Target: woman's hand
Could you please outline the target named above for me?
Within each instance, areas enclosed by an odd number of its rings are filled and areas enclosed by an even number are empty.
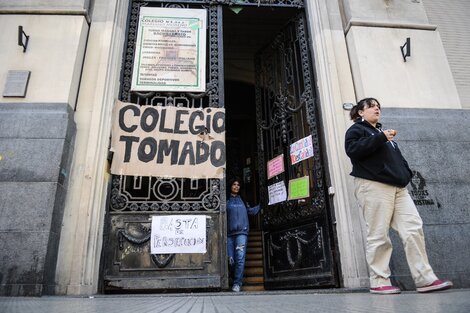
[[[395,136],[396,136],[397,132],[397,131],[392,129],[388,129],[383,131],[387,139],[387,140],[392,141]]]

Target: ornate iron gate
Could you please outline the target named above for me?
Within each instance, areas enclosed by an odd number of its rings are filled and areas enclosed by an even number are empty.
[[[151,177],[113,175],[104,233],[103,262],[103,292],[142,290],[217,289],[227,287],[225,199],[225,179],[167,179]],[[282,178],[286,181],[298,172],[312,174],[312,196],[304,205],[291,202],[267,208],[264,214],[266,267],[267,288],[280,287],[284,288],[325,284],[335,284],[329,240],[327,210],[325,198],[313,99],[310,64],[308,58],[303,18],[299,20],[276,39],[273,50],[286,56],[271,54],[269,58],[259,63],[258,71],[260,84],[257,91],[258,109],[258,120],[264,121],[263,130],[259,135],[262,149],[260,168],[264,168],[266,161],[281,151],[285,151],[287,143],[308,133],[314,134],[315,159],[290,168]],[[143,105],[164,106],[181,106],[194,108],[213,107],[224,107],[224,89],[222,31],[222,5],[294,7],[303,8],[303,0],[172,0],[138,1],[131,0],[130,3],[119,100]],[[173,92],[134,92],[130,90],[140,7],[203,8],[208,12],[206,93]],[[187,214],[202,214],[208,216],[207,229],[207,254],[182,254],[150,255],[150,217],[154,215]],[[266,188],[268,183],[265,176],[261,188],[266,208]],[[306,276],[304,280],[299,280],[299,273]]]
[[[266,168],[266,162],[283,153],[285,172],[268,180],[265,170],[260,172],[260,193],[263,206],[263,227],[265,288],[269,289],[326,286],[337,286],[332,250],[328,204],[321,153],[314,85],[304,14],[300,14],[274,39],[273,43],[258,54],[256,68],[257,80],[256,93],[259,153],[259,168]],[[290,180],[304,176],[309,176],[310,196],[304,199],[287,201],[268,206],[267,186],[282,181],[287,185]],[[289,156],[289,145],[312,134],[314,156],[292,166]]]
[[[225,249],[221,249],[225,240],[225,188],[224,180],[216,179],[187,179],[175,178],[169,179],[150,177],[113,175],[110,198],[105,227],[104,268],[104,291],[129,290],[158,290],[212,288],[221,288],[227,284]],[[181,1],[177,3],[166,1],[131,1],[130,7],[122,73],[120,100],[142,105],[165,106],[179,106],[193,108],[224,107],[222,49],[222,11],[220,6],[204,1]],[[151,7],[180,8],[205,8],[208,14],[206,92],[202,93],[174,92],[132,92],[130,88],[140,7]],[[207,254],[179,254],[151,255],[150,250],[150,216],[155,215],[168,215],[172,214],[206,214]]]

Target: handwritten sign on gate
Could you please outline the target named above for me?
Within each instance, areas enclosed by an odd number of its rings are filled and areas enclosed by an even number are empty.
[[[206,253],[206,215],[163,215],[161,216],[152,216],[151,241],[151,254],[195,253]]]
[[[269,200],[268,205],[273,205],[277,203],[284,202],[287,198],[287,194],[286,187],[284,181],[280,181],[280,182],[268,186],[268,194]]]
[[[268,179],[269,179],[284,172],[284,154],[282,154],[268,161],[267,166],[267,173]]]
[[[305,137],[290,145],[290,154],[291,164],[293,165],[295,164],[311,157],[314,155],[313,150],[312,139],[312,135]]]
[[[309,182],[309,176],[305,176],[300,178],[290,180],[289,183],[289,200],[293,200],[305,198],[308,198],[310,193]]]
[[[193,178],[223,178],[225,163],[225,110],[221,108],[188,108],[184,107],[139,105],[117,101],[114,108],[111,147],[113,154],[111,173],[117,175]]]

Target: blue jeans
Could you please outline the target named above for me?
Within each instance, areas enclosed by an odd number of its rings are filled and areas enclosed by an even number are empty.
[[[228,236],[227,239],[227,254],[228,256],[230,269],[233,274],[233,284],[241,286],[244,273],[245,261],[246,250],[247,242],[247,235],[243,234]]]

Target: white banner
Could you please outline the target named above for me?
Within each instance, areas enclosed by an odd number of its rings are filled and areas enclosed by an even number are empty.
[[[206,215],[164,215],[162,216],[152,216],[151,241],[151,254],[195,253],[206,253]]]

